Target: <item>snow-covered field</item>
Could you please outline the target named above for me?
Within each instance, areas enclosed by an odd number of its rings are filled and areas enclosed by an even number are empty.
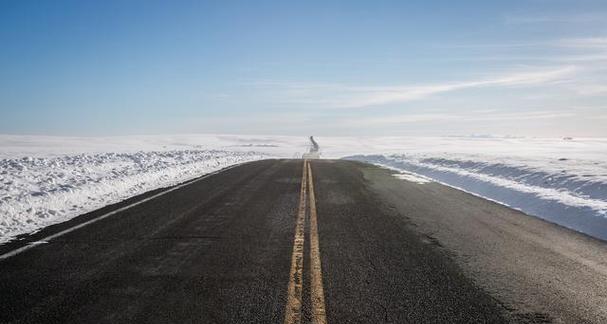
[[[377,147],[364,141],[369,146],[366,154],[351,155],[345,158],[372,163],[408,173],[413,173],[506,205],[524,212],[602,239],[607,240],[607,139],[574,139],[570,140],[527,138],[456,137],[450,138],[399,138],[384,138]]]
[[[95,137],[56,137],[0,135],[0,244],[20,234],[30,233],[46,226],[64,221],[81,214],[147,191],[176,184],[237,163],[272,157],[298,157],[308,149],[307,137],[271,136],[198,135]],[[558,139],[491,137],[316,137],[323,157],[361,160],[403,171],[402,181],[415,181],[424,185],[430,179],[500,202],[522,211],[607,240],[607,139]]]
[[[65,221],[79,215],[151,190],[183,182],[237,163],[279,156],[291,157],[298,148],[305,149],[306,138],[290,139],[287,146],[282,138],[219,136],[144,136],[89,138],[19,136],[1,135],[0,140],[0,243],[6,242],[18,235],[33,232],[47,226]]]

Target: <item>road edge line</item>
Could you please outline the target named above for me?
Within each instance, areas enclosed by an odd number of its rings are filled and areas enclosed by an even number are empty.
[[[82,223],[76,225],[56,233],[37,240],[18,248],[0,255],[0,261],[4,260],[24,252],[37,246],[36,242],[47,242],[76,230],[84,227],[131,208],[137,206],[146,202],[164,195],[217,174],[242,165],[252,161],[235,164],[212,172],[182,183],[172,187],[154,195],[120,208],[107,213]]]

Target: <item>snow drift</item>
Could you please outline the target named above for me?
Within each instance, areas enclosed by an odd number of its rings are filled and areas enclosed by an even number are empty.
[[[25,234],[147,191],[176,184],[237,163],[272,157],[301,157],[310,145],[306,137],[183,134],[171,135],[94,137],[68,137],[0,135],[0,244],[20,234]],[[322,157],[356,159],[419,175],[519,209],[525,212],[602,239],[607,239],[607,138],[570,139],[480,136],[450,137],[393,137],[315,137],[322,150]]]
[[[236,152],[216,150],[171,150],[128,153],[105,153],[68,155],[56,157],[26,157],[0,160],[0,243],[5,242],[20,234],[30,233],[46,226],[65,221],[79,215],[151,190],[176,184],[237,163],[265,158],[268,155],[252,152]]]
[[[32,233],[44,227],[66,221],[77,216],[148,191],[177,184],[238,163],[268,158],[301,156],[308,144],[305,137],[224,135],[204,134],[181,134],[177,135],[157,135],[86,137],[9,135],[0,135],[0,244],[10,240],[21,234]]]
[[[405,172],[410,172],[424,176],[439,182],[503,204],[541,218],[588,234],[607,241],[607,182],[605,178],[607,171],[607,163],[595,161],[572,161],[566,158],[562,158],[533,163],[533,159],[520,157],[500,158],[485,156],[459,156],[452,154],[433,154],[354,155],[346,158],[371,163]],[[574,172],[582,170],[587,172]]]

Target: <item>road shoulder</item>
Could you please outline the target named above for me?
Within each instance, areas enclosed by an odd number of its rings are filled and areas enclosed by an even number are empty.
[[[447,251],[470,278],[502,303],[520,320],[531,322],[549,321],[559,323],[588,322],[598,323],[607,321],[607,294],[607,264],[603,261],[607,255],[607,244],[601,241],[528,215],[501,205],[437,183],[420,184],[395,178],[389,170],[361,164],[360,168],[370,189],[404,218],[420,233]]]

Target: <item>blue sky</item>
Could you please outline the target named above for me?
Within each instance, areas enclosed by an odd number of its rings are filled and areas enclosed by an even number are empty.
[[[0,134],[98,135],[200,133],[278,134],[291,135],[448,135],[493,134],[528,136],[607,136],[607,1],[601,0],[449,1],[34,1],[0,1]]]

